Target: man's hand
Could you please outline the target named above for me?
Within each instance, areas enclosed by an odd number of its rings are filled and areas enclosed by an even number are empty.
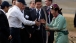
[[[40,26],[40,22],[39,22],[36,20],[35,19],[35,24],[38,26]]]
[[[41,18],[40,23],[46,24],[46,22],[43,18],[42,20]]]
[[[8,39],[11,40],[12,38],[11,34]]]
[[[49,27],[47,26],[44,28],[47,30],[49,30]]]
[[[31,38],[31,34],[29,34],[29,38]]]
[[[48,36],[50,36],[50,32],[48,30]]]

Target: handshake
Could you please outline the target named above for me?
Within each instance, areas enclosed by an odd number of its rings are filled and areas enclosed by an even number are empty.
[[[38,26],[42,25],[40,24],[43,23],[41,24],[46,24],[46,21],[43,19],[42,19],[39,21],[35,20],[35,24]]]

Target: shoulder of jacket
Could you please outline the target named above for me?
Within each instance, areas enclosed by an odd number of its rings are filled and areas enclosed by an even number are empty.
[[[3,14],[3,11],[0,10],[0,15]]]
[[[47,6],[43,6],[42,8],[47,8]]]

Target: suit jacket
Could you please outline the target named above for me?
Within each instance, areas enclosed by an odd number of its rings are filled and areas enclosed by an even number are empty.
[[[9,24],[6,16],[4,12],[0,10],[0,33],[1,33],[8,37],[10,35]]]
[[[26,7],[24,11],[24,18],[28,20],[31,20],[30,9],[29,7]],[[25,28],[24,28],[27,33],[30,34],[32,29],[31,30],[31,26],[27,25],[24,25]]]

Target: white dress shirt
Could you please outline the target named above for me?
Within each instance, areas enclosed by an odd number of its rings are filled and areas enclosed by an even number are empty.
[[[10,8],[7,14],[8,22],[9,20],[9,26],[11,27],[22,28],[22,23],[24,23],[26,25],[34,25],[35,23],[35,21],[30,21],[25,19],[24,16],[24,15],[19,8],[20,7],[18,7],[14,5],[12,8]]]

